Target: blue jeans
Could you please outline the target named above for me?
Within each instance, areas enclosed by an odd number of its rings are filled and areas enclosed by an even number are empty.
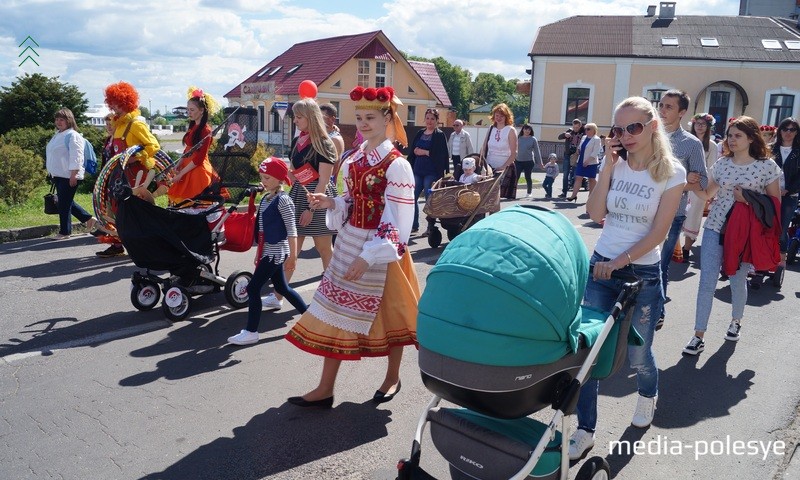
[[[686,218],[686,215],[676,215],[672,223],[661,252],[661,264],[662,284],[665,298],[667,294],[668,276],[669,267],[675,247],[680,237],[681,230]],[[662,306],[661,316],[663,316],[665,312]]]
[[[628,345],[628,358],[630,367],[636,370],[639,395],[650,398],[655,397],[658,393],[658,371],[652,349],[655,326],[664,300],[661,283],[660,267],[658,263],[650,265],[629,265],[619,271],[636,274],[644,280],[632,310],[631,325],[645,341],[643,346]],[[611,310],[624,282],[616,279],[594,280],[591,276],[586,287],[583,304],[607,311]],[[591,432],[595,432],[597,420],[597,401],[600,381],[589,378],[582,387],[577,407],[578,428]],[[598,261],[609,261],[596,253],[591,258],[591,265]],[[628,332],[620,332],[621,336]]]
[[[257,331],[260,320],[262,305],[260,295],[261,290],[268,280],[272,282],[275,292],[286,298],[295,309],[302,314],[307,310],[307,306],[301,297],[287,284],[284,273],[283,267],[283,263],[276,263],[268,259],[268,257],[263,257],[259,262],[247,287],[248,297],[248,319],[246,330],[253,332]]]
[[[427,201],[432,185],[439,177],[433,174],[427,174],[423,175],[414,173],[415,182],[414,199],[415,199],[414,206],[415,206],[414,219],[411,229],[415,230],[419,228],[419,211],[418,200],[420,195],[424,189],[426,202]]]
[[[552,188],[555,178],[553,177],[548,177],[550,176],[544,178],[543,184],[543,188],[545,191],[547,197],[551,197],[552,195]]]
[[[71,216],[75,216],[82,224],[86,222],[93,217],[82,207],[73,201],[77,190],[77,185],[73,187],[69,185],[70,179],[61,177],[53,177],[53,180],[58,198],[59,224],[59,233],[63,235],[71,235],[72,227]]]
[[[723,247],[720,243],[720,233],[706,228],[703,233],[700,255],[701,268],[696,306],[695,331],[706,332],[723,257]],[[731,289],[732,307],[732,319],[742,319],[745,305],[747,300],[747,275],[750,267],[750,263],[741,263],[735,275],[729,277]]]
[[[798,195],[790,196],[786,195],[781,198],[781,221],[782,233],[780,239],[780,251],[783,253],[787,252],[788,245],[789,241],[788,228],[790,224],[798,205]]]

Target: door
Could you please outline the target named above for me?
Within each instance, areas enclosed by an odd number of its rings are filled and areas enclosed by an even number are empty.
[[[730,92],[724,91],[711,91],[710,93],[709,112],[715,119],[714,133],[724,136],[727,125],[731,96]]]

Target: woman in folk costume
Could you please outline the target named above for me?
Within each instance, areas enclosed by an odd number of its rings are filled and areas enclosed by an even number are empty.
[[[390,87],[376,89],[356,87],[349,95],[356,104],[356,125],[366,141],[344,161],[342,170],[346,191],[344,196],[332,198],[322,194],[308,194],[310,207],[327,209],[328,227],[338,229],[336,249],[308,310],[285,337],[302,350],[325,357],[319,386],[302,396],[288,398],[289,402],[298,406],[330,408],[333,404],[334,384],[342,360],[357,360],[363,357],[388,356],[388,366],[385,378],[372,398],[376,403],[390,401],[400,389],[399,369],[404,345],[416,345],[416,321],[419,290],[417,278],[407,245],[414,216],[414,177],[410,165],[393,146],[392,139],[404,144],[408,141],[395,108],[401,103]]]
[[[147,187],[155,177],[155,163],[154,156],[160,148],[158,141],[144,122],[137,119],[141,115],[138,108],[139,96],[134,86],[129,83],[122,81],[105,87],[105,102],[114,114],[113,121],[113,132],[111,136],[111,152],[113,156],[121,153],[131,146],[139,145],[143,146],[143,150],[130,159],[124,171],[135,195],[145,198],[151,198]],[[124,248],[120,242],[115,241],[105,250],[96,254],[101,257],[110,257],[124,254]],[[161,185],[152,196],[163,195],[167,190],[166,185]],[[117,232],[109,232],[115,237]]]
[[[188,92],[187,113],[189,120],[188,130],[183,137],[183,143],[185,147],[185,154],[198,144],[201,144],[194,152],[180,160],[173,173],[172,183],[167,193],[171,204],[177,204],[187,199],[195,197],[201,193],[211,184],[213,176],[213,170],[208,157],[208,152],[212,142],[211,129],[208,123],[208,118],[219,110],[219,106],[213,97],[197,87],[190,87]]]

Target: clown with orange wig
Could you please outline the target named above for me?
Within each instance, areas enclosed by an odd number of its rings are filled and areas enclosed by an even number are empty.
[[[140,112],[138,108],[139,96],[134,86],[123,81],[106,86],[105,93],[105,102],[113,112],[112,124],[113,128],[111,143],[112,156],[122,153],[131,146],[141,145],[143,150],[131,158],[125,168],[125,174],[131,187],[137,196],[151,200],[153,195],[160,195],[166,193],[167,189],[166,185],[161,186],[151,195],[147,188],[156,176],[154,155],[161,149],[158,141],[145,123],[139,120]],[[101,257],[111,257],[124,254],[124,248],[116,236],[114,232],[105,228],[111,234],[111,246],[107,249],[96,254]]]

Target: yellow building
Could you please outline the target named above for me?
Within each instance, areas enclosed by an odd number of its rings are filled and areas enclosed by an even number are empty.
[[[552,141],[569,126],[574,118],[597,123],[603,135],[610,127],[614,106],[628,96],[641,95],[657,103],[665,90],[676,88],[688,92],[692,102],[686,120],[694,113],[709,112],[717,119],[716,132],[722,134],[728,118],[745,114],[764,124],[776,125],[783,118],[800,114],[800,32],[795,20],[766,17],[729,16],[675,16],[675,2],[662,2],[657,16],[653,5],[643,16],[574,16],[546,25],[539,29],[529,54],[532,64],[531,122],[540,139]]]
[[[339,112],[338,122],[345,138],[345,144],[349,145],[354,133],[355,114],[353,104],[349,99],[349,91],[355,86],[373,87],[392,86],[404,104],[397,113],[409,127],[423,125],[425,109],[436,108],[440,111],[440,123],[446,122],[451,104],[434,64],[425,62],[409,62],[380,30],[368,33],[322,39],[296,44],[261,68],[225,95],[231,106],[255,107],[259,110],[259,139],[268,143],[288,145],[294,132],[288,115],[282,116],[289,104],[300,99],[298,88],[302,81],[311,80],[319,87],[316,99],[319,103],[332,103]]]

